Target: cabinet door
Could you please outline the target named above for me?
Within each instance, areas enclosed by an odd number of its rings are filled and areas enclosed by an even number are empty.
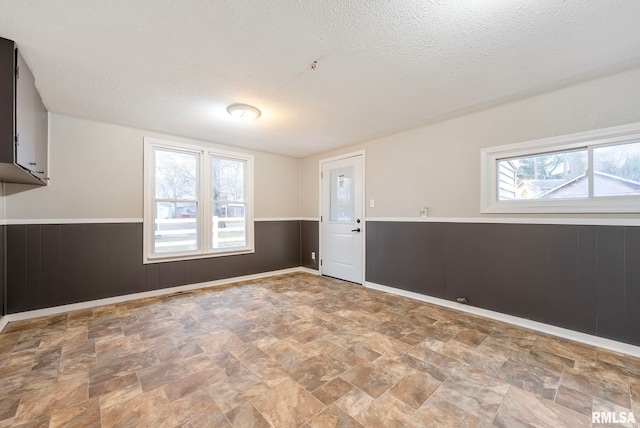
[[[14,144],[15,130],[15,120],[14,116],[15,106],[14,102],[15,90],[15,46],[12,40],[4,39],[0,37],[0,163],[13,164],[15,160]]]
[[[36,165],[31,165],[32,172],[38,177],[46,181],[48,177],[48,113],[37,91],[35,91],[36,99],[36,110],[34,114],[34,121],[33,125],[34,129],[34,147],[35,161]]]
[[[16,131],[18,135],[18,140],[16,146],[16,157],[15,162],[22,167],[32,171],[39,171],[35,154],[36,146],[36,138],[39,137],[36,124],[41,114],[40,103],[40,98],[35,87],[35,79],[22,57],[18,51],[17,56],[16,87]]]

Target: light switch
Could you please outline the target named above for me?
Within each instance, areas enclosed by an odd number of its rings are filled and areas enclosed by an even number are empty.
[[[375,205],[375,203],[374,199],[370,199],[369,207],[370,206],[372,209]]]

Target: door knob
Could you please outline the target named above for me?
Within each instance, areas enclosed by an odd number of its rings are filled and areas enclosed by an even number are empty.
[[[360,232],[361,230],[362,229],[359,228],[351,230],[353,232]]]

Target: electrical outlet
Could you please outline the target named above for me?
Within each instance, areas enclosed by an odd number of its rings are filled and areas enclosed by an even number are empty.
[[[311,255],[311,259],[313,260],[317,259],[316,258],[315,252],[312,252]]]
[[[420,210],[420,217],[424,218],[428,217],[428,208],[423,206]]]

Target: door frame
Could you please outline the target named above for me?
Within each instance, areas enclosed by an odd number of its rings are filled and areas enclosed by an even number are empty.
[[[319,160],[319,169],[318,173],[319,183],[319,213],[318,218],[319,222],[318,269],[319,275],[322,275],[322,265],[320,261],[323,257],[322,250],[323,220],[322,222],[323,199],[322,172],[323,168],[323,164],[330,162],[346,159],[358,156],[362,156],[362,196],[361,201],[362,207],[362,237],[363,241],[362,250],[362,281],[361,285],[364,285],[366,281],[366,235],[367,231],[366,222],[366,152],[364,149],[324,159]]]

